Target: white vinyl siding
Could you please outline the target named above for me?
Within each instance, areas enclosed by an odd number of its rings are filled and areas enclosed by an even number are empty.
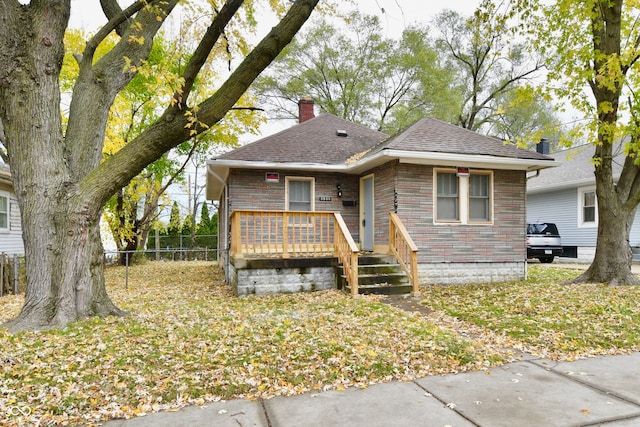
[[[3,252],[11,256],[15,254],[20,255],[24,254],[20,213],[19,207],[14,192],[2,189],[0,192],[0,252]]]
[[[5,192],[0,192],[0,231],[8,232],[9,230],[10,208],[9,195],[4,193]]]

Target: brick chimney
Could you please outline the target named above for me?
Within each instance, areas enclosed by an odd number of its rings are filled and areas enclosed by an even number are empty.
[[[314,112],[314,101],[309,97],[303,97],[298,101],[299,111],[299,123],[306,121],[315,117]]]

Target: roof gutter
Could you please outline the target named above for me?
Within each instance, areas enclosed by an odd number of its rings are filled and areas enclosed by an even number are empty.
[[[398,159],[401,163],[452,167],[463,166],[487,169],[510,170],[520,170],[530,172],[561,165],[562,163],[554,160],[524,159],[472,154],[461,154],[437,152],[422,152],[385,149],[369,156],[365,156],[354,162],[337,164],[299,163],[213,159],[207,160],[208,170],[220,183],[226,185],[226,181],[216,171],[225,174],[230,168],[257,169],[299,170],[307,171],[330,172],[353,174],[359,174],[394,159]],[[207,198],[211,199],[218,196],[223,187],[216,185],[216,190],[207,191]]]
[[[551,167],[559,166],[563,163],[552,160],[524,159],[472,154],[463,154],[436,152],[415,152],[396,150],[383,150],[375,155],[359,161],[354,164],[354,167],[367,165],[375,159],[382,157],[398,159],[402,163],[418,164],[440,166],[468,166],[481,168],[515,170],[534,171]],[[376,163],[380,163],[379,159]]]

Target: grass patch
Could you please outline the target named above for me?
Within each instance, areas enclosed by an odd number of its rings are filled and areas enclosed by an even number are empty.
[[[640,298],[640,287],[612,287],[601,284],[566,285],[560,284],[576,277],[580,272],[532,265],[529,269],[530,278],[523,282],[443,287],[435,286],[424,289],[425,303],[453,317],[507,338],[514,348],[542,356],[560,360],[567,360],[594,355],[622,353],[640,349],[640,306],[636,303]]]

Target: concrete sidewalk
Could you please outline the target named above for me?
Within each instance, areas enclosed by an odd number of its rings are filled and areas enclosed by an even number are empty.
[[[291,397],[279,397],[262,401],[235,400],[211,403],[201,407],[187,407],[177,412],[157,413],[130,420],[116,420],[103,424],[109,427],[173,427],[180,426],[259,427],[392,426],[452,426],[510,427],[590,426],[625,427],[640,426],[640,352],[629,355],[609,356],[562,363],[526,356],[522,360],[484,371],[426,377],[410,382],[396,382],[373,385],[368,388],[305,394]]]

